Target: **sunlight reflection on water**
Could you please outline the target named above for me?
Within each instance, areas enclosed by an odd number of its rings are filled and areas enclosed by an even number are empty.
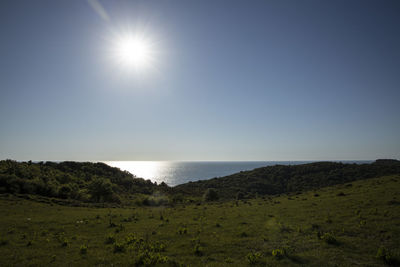
[[[169,185],[172,186],[193,181],[208,179],[216,177],[220,177],[247,170],[250,170],[261,167],[279,164],[286,165],[294,165],[308,163],[313,161],[207,161],[141,161],[106,161],[105,163],[110,166],[120,168],[121,170],[125,170],[141,178],[149,179],[153,182],[161,183],[163,181]],[[348,163],[368,163],[368,161],[341,161]]]
[[[148,179],[154,182],[160,183],[164,181],[167,185],[173,186],[191,181],[195,181],[205,179],[224,176],[245,170],[251,170],[260,167],[275,164],[278,162],[264,162],[260,161],[250,162],[249,161],[243,162],[205,162],[199,161],[195,162],[175,161],[108,161],[103,163],[105,163],[113,167],[116,167],[129,172],[141,178]]]

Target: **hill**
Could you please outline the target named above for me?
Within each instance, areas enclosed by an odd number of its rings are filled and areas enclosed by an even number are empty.
[[[208,193],[206,200],[252,198],[259,196],[298,192],[365,179],[387,175],[400,174],[400,161],[394,160],[378,160],[370,164],[346,164],[334,162],[319,162],[292,166],[284,165],[278,165],[259,168],[249,171],[245,171],[224,177],[188,183],[169,188],[165,183],[158,184],[136,177],[129,173],[102,163],[80,162],[37,162],[19,162],[11,160],[2,160],[0,164],[0,193],[6,193],[28,195],[35,195],[60,199],[65,199],[64,203],[76,205],[80,203],[106,203],[152,205],[162,205],[190,200],[199,202],[206,191]]]
[[[41,162],[37,163],[27,162],[18,162],[11,160],[0,161],[0,193],[25,194],[29,194],[73,200],[85,202],[111,202],[118,203],[136,194],[151,194],[155,191],[160,190],[167,185],[158,185],[148,180],[136,177],[129,173],[102,163],[80,162],[63,162],[59,163],[51,162]]]
[[[224,177],[198,181],[179,185],[174,188],[174,192],[178,192],[183,194],[201,196],[207,189],[212,188],[215,190],[220,198],[230,199],[244,197],[254,197],[257,195],[272,195],[320,188],[333,185],[346,183],[352,181],[394,174],[400,174],[400,161],[396,160],[387,160],[381,159],[369,164],[347,164],[335,162],[320,162],[298,165],[278,165],[258,168],[250,171],[245,171]]]

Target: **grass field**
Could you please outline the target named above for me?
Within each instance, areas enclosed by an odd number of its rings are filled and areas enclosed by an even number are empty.
[[[224,202],[182,204],[171,207],[152,207],[98,208],[72,207],[27,200],[10,195],[0,195],[0,266],[68,266],[72,265],[89,266],[163,265],[168,266],[244,266],[248,265],[277,266],[299,265],[308,266],[379,266],[387,264],[397,265],[400,253],[400,176],[386,176],[297,194]]]

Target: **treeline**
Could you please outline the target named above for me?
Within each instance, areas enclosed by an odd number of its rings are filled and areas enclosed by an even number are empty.
[[[0,193],[25,194],[34,194],[42,196],[76,200],[86,202],[107,202],[120,203],[124,200],[134,199],[140,205],[163,205],[167,203],[185,202],[185,199],[203,197],[205,201],[220,199],[249,198],[265,195],[271,195],[308,190],[365,179],[387,175],[400,174],[400,161],[394,160],[378,160],[370,164],[346,164],[334,162],[320,162],[298,165],[278,165],[259,168],[249,171],[245,171],[224,177],[188,183],[169,188],[164,182],[159,185],[135,176],[129,173],[102,163],[80,162],[63,162],[59,163],[51,162],[19,162],[11,160],[2,160],[0,164]]]
[[[219,198],[228,199],[246,197],[254,197],[257,195],[272,195],[320,188],[322,187],[345,183],[357,180],[395,174],[400,174],[400,161],[396,160],[377,160],[373,163],[369,164],[348,164],[333,162],[320,162],[298,165],[278,165],[258,168],[251,171],[245,171],[224,177],[187,183],[174,187],[174,192],[194,196],[200,196],[204,194],[207,189],[213,189],[217,193]]]
[[[136,177],[128,172],[107,165],[103,163],[79,162],[63,162],[59,163],[51,162],[42,162],[36,163],[30,162],[18,162],[11,160],[4,160],[0,162],[0,193],[36,194],[43,196],[77,200],[87,202],[113,202],[117,203],[121,202],[121,197],[128,196],[139,193],[142,194],[150,194],[168,187],[164,184],[158,185],[148,180]]]

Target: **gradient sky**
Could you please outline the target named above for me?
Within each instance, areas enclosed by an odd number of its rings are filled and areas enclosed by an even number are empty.
[[[86,1],[1,0],[0,6],[0,159],[33,160],[312,160],[400,158],[400,1],[336,1],[255,1],[189,1],[99,1],[106,13],[99,12]],[[115,35],[127,30],[143,31],[154,41],[157,48],[156,62],[151,70],[140,74],[124,70],[111,59],[109,49]]]

